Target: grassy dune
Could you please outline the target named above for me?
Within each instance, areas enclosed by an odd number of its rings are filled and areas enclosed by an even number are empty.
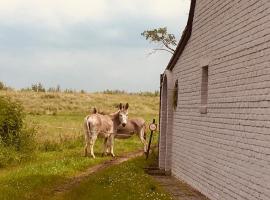
[[[62,142],[60,141],[77,138],[83,134],[82,123],[84,117],[90,113],[95,106],[99,110],[110,113],[116,111],[116,107],[120,102],[124,103],[128,102],[130,104],[129,115],[130,118],[135,117],[142,117],[149,122],[151,122],[153,118],[158,118],[159,97],[155,96],[132,95],[124,94],[101,94],[95,93],[91,94],[71,93],[48,93],[26,92],[4,91],[0,91],[0,95],[7,96],[22,103],[27,113],[27,117],[26,119],[28,124],[34,124],[38,129],[37,141],[40,142],[57,141]]]

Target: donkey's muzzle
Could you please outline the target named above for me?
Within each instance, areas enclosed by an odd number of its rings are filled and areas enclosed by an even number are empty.
[[[127,125],[124,123],[122,123],[122,126],[125,127]]]

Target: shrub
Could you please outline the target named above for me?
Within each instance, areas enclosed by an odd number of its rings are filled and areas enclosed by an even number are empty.
[[[0,135],[2,142],[3,142],[7,145],[16,144],[18,143],[17,139],[18,133],[19,135],[23,127],[23,121],[24,115],[22,107],[20,104],[13,102],[9,99],[8,98],[0,97]]]
[[[3,165],[7,162],[11,162],[11,160],[16,161],[20,160],[25,157],[28,157],[28,155],[31,155],[35,148],[35,143],[34,139],[35,135],[35,128],[29,128],[25,126],[24,121],[25,114],[21,105],[21,104],[12,101],[8,98],[4,97],[0,97],[0,165]]]
[[[0,90],[4,90],[5,88],[5,84],[4,83],[0,81]]]
[[[31,87],[34,92],[45,92],[46,90],[41,83],[36,83],[38,84],[32,84],[32,86]]]
[[[14,89],[5,85],[1,80],[0,83],[0,90],[6,90],[13,91]]]

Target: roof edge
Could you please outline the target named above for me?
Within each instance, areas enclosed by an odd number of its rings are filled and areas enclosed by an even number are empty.
[[[192,28],[194,15],[195,10],[196,0],[191,0],[189,15],[188,21],[181,38],[178,44],[174,54],[173,55],[170,60],[166,68],[166,69],[171,70],[173,69],[177,61],[181,55],[190,37],[192,32]]]

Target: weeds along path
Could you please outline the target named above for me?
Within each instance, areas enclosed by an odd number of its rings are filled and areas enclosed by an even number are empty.
[[[59,195],[69,191],[70,190],[75,186],[79,184],[89,176],[94,173],[102,170],[114,165],[117,165],[136,157],[142,156],[144,154],[143,150],[141,150],[139,151],[131,152],[104,162],[104,163],[99,164],[89,168],[83,172],[71,178],[64,183],[53,190],[53,196]]]

